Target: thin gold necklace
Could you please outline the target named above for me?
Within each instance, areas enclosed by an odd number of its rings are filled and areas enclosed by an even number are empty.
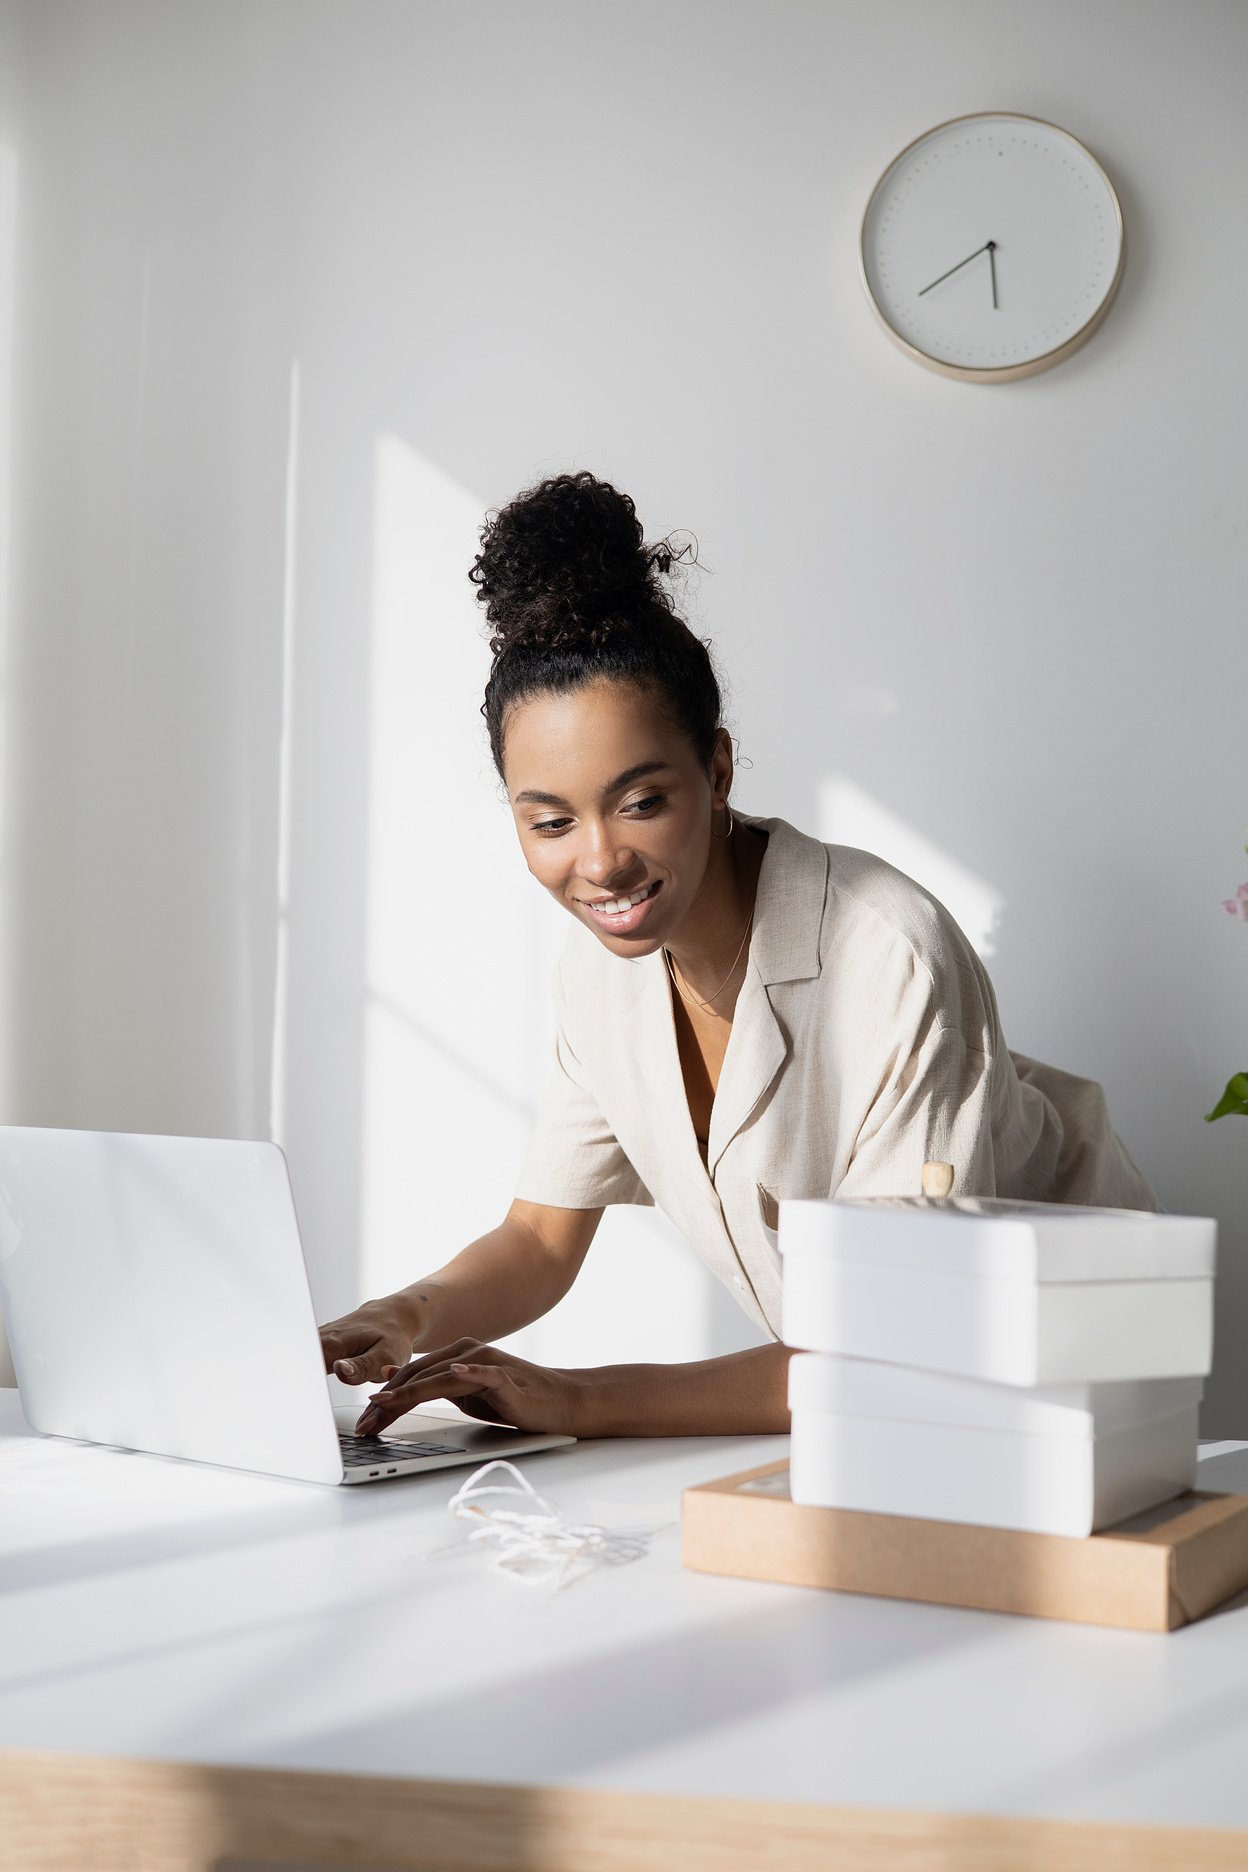
[[[705,1011],[714,1011],[713,1004],[724,991],[733,975],[751,930],[752,924],[752,911],[751,911],[742,939],[726,977],[708,1001],[702,1001],[685,989],[678,977],[670,953],[664,948],[664,954],[670,976],[679,993],[688,1001]]]

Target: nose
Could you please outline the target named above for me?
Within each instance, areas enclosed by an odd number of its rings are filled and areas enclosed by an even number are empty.
[[[580,855],[580,869],[583,876],[601,890],[623,883],[636,868],[635,854],[632,848],[616,844],[611,827],[604,825],[587,827],[583,846]]]

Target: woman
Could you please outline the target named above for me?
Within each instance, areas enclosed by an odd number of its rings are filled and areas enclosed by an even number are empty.
[[[388,1378],[358,1422],[370,1434],[417,1404],[447,1397],[472,1416],[577,1435],[783,1432],[789,1428],[775,1225],[779,1197],[917,1193],[925,1160],[951,1162],[959,1193],[1155,1208],[1155,1199],[1110,1127],[1100,1087],[1007,1052],[988,975],[948,912],[917,885],[868,853],[818,843],[777,819],[749,819],[730,808],[734,756],[708,651],[675,613],[666,583],[673,556],[667,544],[647,549],[631,500],[584,472],[556,477],[521,495],[486,526],[471,575],[487,613],[494,661],[483,709],[528,869],[575,920],[556,978],[557,1059],[516,1198],[503,1222],[434,1274],[321,1329],[327,1367],[352,1384]],[[546,1313],[573,1283],[608,1203],[658,1203],[774,1343],[696,1364],[544,1369],[488,1345]]]

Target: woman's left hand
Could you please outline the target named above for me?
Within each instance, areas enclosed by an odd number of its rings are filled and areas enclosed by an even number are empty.
[[[356,1424],[357,1434],[378,1435],[391,1421],[418,1406],[446,1398],[471,1417],[535,1432],[577,1435],[587,1434],[585,1374],[538,1366],[501,1350],[465,1338],[448,1347],[416,1358],[393,1374],[371,1398]]]

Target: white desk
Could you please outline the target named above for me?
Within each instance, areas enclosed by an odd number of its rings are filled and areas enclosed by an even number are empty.
[[[32,1437],[12,1393],[0,1393],[0,1749],[64,1755],[0,1758],[0,1867],[228,1866],[268,1854],[265,1863],[623,1872],[625,1868],[827,1866],[950,1867],[1248,1866],[1248,1604],[1161,1637],[704,1577],[680,1567],[680,1489],[784,1455],[784,1439],[641,1440],[594,1444],[523,1459],[520,1466],[573,1519],[662,1526],[645,1558],[549,1593],[495,1575],[482,1556],[428,1557],[456,1534],[445,1505],[467,1470],[357,1489],[320,1489]],[[1202,1463],[1201,1486],[1248,1491],[1248,1444],[1216,1445]],[[1138,1827],[1227,1832],[1136,1833]],[[352,1776],[387,1777],[371,1790]]]

